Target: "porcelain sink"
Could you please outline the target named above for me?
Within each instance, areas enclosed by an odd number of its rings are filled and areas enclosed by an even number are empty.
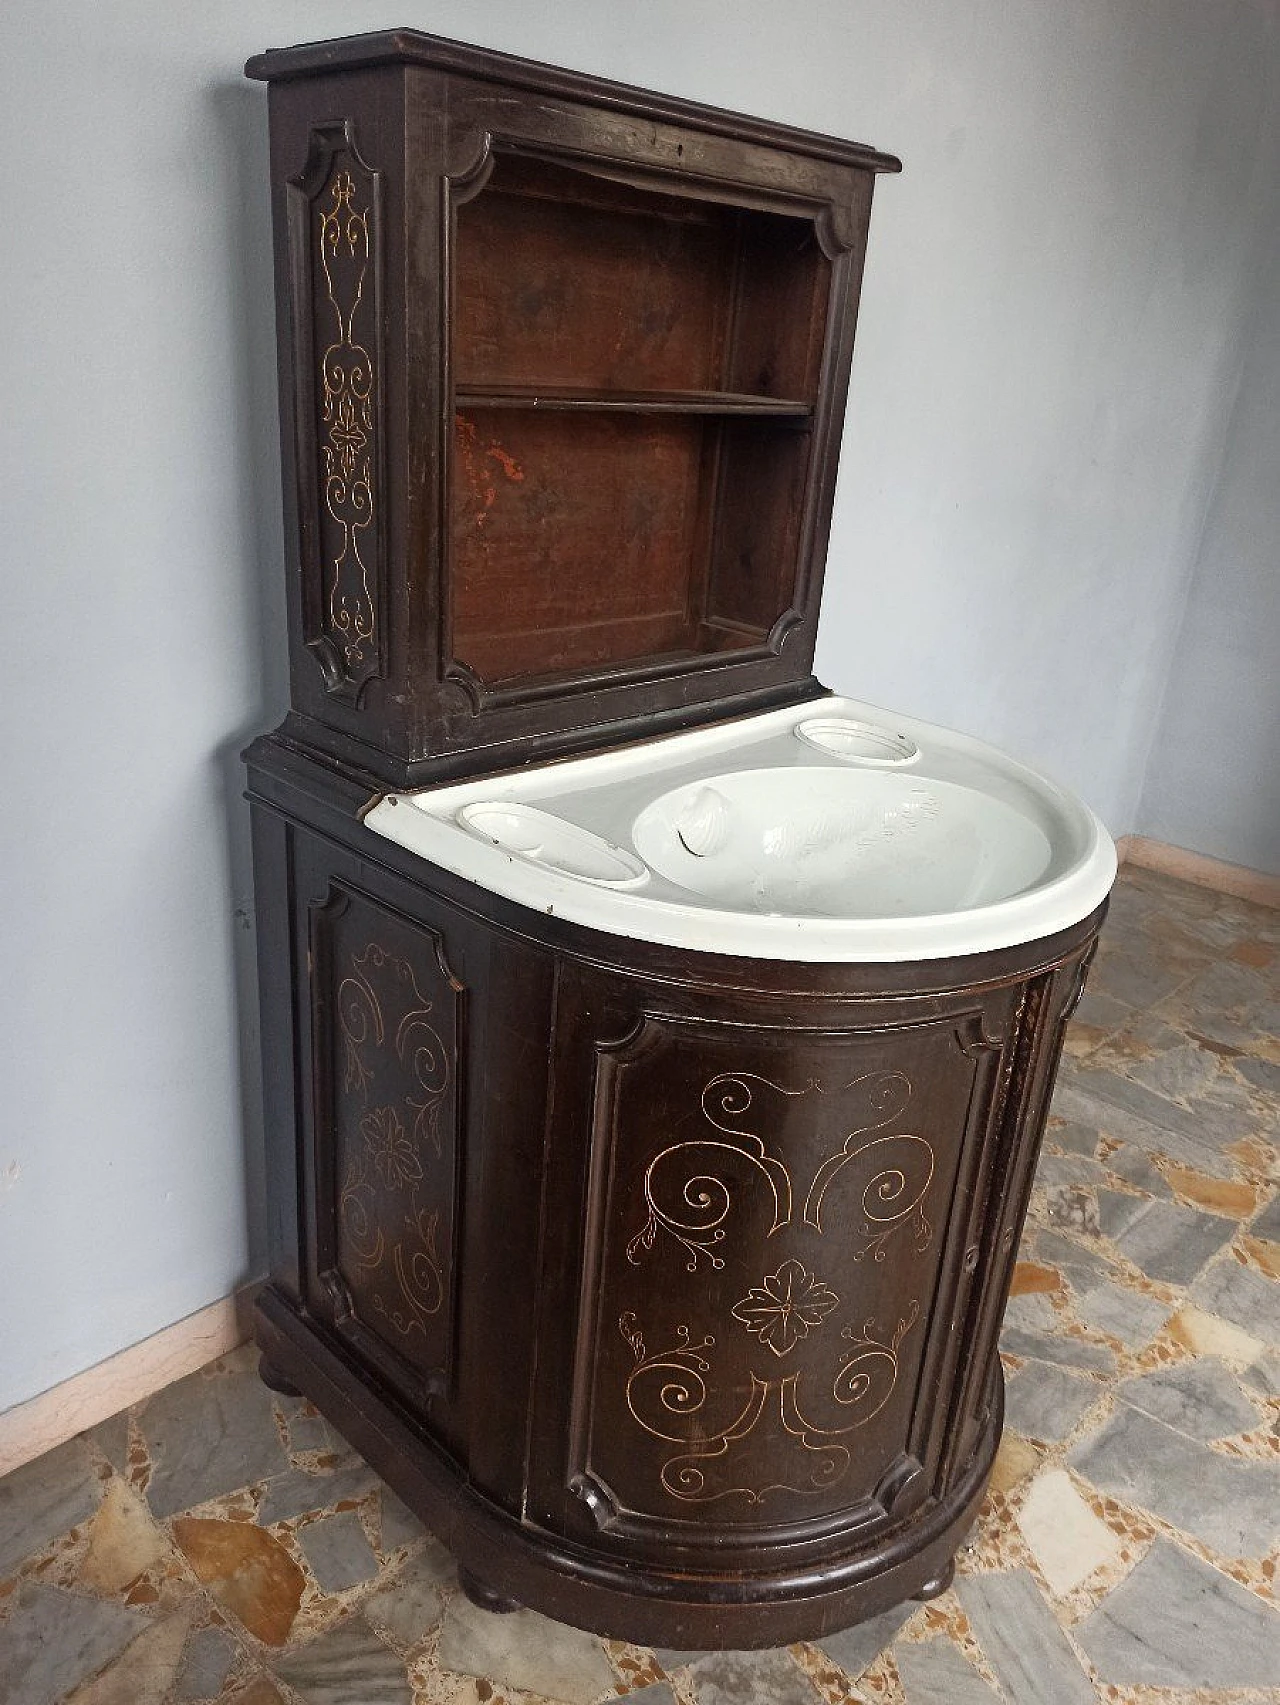
[[[1105,828],[1083,804],[1034,772],[970,737],[832,697],[583,758],[381,799],[364,819],[372,830],[507,899],[603,931],[698,950],[804,961],[905,961],[980,952],[1043,937],[1082,919],[1105,898],[1115,875],[1115,850]]]

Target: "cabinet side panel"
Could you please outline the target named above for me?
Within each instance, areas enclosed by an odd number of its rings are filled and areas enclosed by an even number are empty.
[[[441,935],[406,920],[341,882],[332,881],[324,899],[311,904],[309,918],[315,1118],[315,1306],[363,1355],[408,1393],[448,1391],[453,1376],[458,1146],[461,1113],[459,1070],[465,1015],[462,985],[448,964]]]
[[[251,813],[258,968],[266,1174],[269,1271],[273,1282],[296,1302],[301,1295],[302,1229],[299,1169],[302,1112],[298,1089],[299,1049],[295,1005],[295,960],[292,827],[275,814],[255,803]]]

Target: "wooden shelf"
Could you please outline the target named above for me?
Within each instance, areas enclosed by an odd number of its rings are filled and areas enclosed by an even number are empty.
[[[570,411],[666,415],[670,414],[773,418],[811,422],[813,406],[802,400],[703,390],[609,391],[557,386],[540,387],[523,385],[455,388],[456,406],[468,409]]]

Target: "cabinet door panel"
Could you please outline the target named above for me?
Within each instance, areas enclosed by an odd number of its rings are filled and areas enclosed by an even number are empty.
[[[446,1391],[452,1373],[459,1107],[459,1053],[463,1014],[463,987],[448,966],[441,936],[334,879],[325,897],[309,906],[314,1134],[314,1247],[309,1304],[395,1385],[414,1397]]]
[[[961,1268],[974,1172],[995,1090],[1001,1046],[972,1011],[861,1031],[727,1024],[648,1011],[620,1041],[597,1040],[588,1223],[570,1431],[570,1483],[605,1530],[748,1544],[767,1526],[775,1537],[884,1523],[928,1494],[923,1456]]]

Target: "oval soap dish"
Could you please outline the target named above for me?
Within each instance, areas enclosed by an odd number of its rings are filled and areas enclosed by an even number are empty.
[[[647,879],[648,867],[634,855],[590,832],[550,813],[519,803],[479,801],[463,806],[456,818],[471,834],[529,862],[573,878],[610,887],[631,887]]]
[[[841,717],[807,719],[796,726],[795,735],[807,744],[843,761],[880,767],[905,767],[919,760],[921,750],[909,737],[870,723]]]

